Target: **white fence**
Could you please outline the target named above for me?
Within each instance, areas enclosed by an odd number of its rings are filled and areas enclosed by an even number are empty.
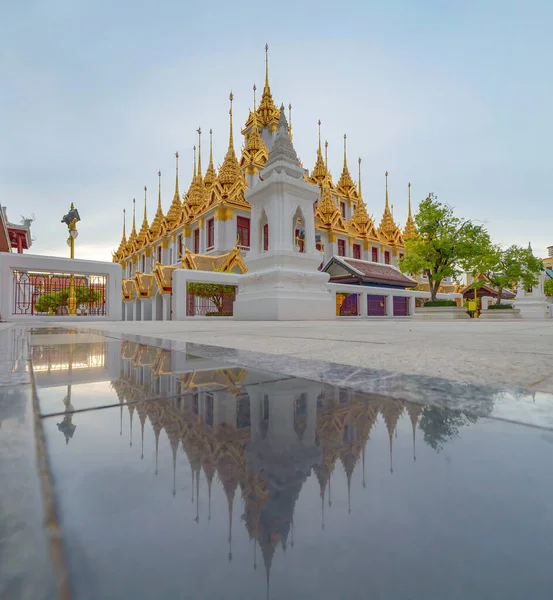
[[[330,283],[328,286],[336,301],[337,310],[343,314],[337,314],[337,318],[385,318],[414,316],[415,312],[416,299],[429,300],[432,295],[428,292],[380,287],[364,286]],[[437,300],[454,300],[460,304],[462,300],[462,294],[437,294]]]
[[[86,301],[77,296],[74,302],[76,314],[80,320],[103,320],[120,321],[122,316],[121,292],[122,286],[122,267],[116,263],[10,253],[0,253],[0,313],[3,319],[9,321],[34,320],[48,320],[60,318],[76,318],[69,313],[67,300],[61,303],[66,306],[55,307],[51,302],[50,310],[44,308],[47,303],[40,297],[60,293],[67,295],[71,285],[79,295],[80,287],[88,289],[91,296]]]

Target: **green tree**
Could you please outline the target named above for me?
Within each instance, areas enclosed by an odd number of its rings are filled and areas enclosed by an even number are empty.
[[[35,303],[35,311],[40,312],[47,312],[51,309],[55,313],[59,308],[68,304],[69,292],[69,287],[67,287],[57,292],[45,293],[40,295]],[[100,291],[92,289],[87,286],[75,286],[75,295],[78,306],[97,302],[101,299],[101,295]]]
[[[458,278],[462,272],[474,270],[474,265],[480,261],[480,257],[487,252],[491,243],[488,233],[483,226],[455,216],[451,207],[438,201],[434,194],[430,194],[421,204],[415,218],[419,237],[407,239],[405,243],[405,254],[400,261],[400,267],[403,272],[413,274],[425,274],[428,279],[432,302],[436,300],[436,296],[441,283],[445,277]]]
[[[546,296],[553,297],[553,279],[547,279],[544,284],[544,291],[546,295]]]
[[[534,286],[538,283],[540,271],[543,267],[542,261],[534,256],[531,250],[514,245],[504,249],[498,245],[491,245],[486,253],[481,256],[481,262],[478,266],[478,271],[486,275],[492,286],[498,290],[498,296],[495,304],[500,306],[502,291],[507,288],[515,288],[519,284],[526,288]]]
[[[478,417],[458,411],[449,409],[432,406],[428,406],[423,409],[419,423],[419,427],[422,432],[425,443],[437,452],[443,449],[444,444],[458,436],[460,428],[477,422]]]
[[[223,315],[224,301],[225,298],[234,294],[236,288],[232,285],[194,282],[189,282],[187,285],[187,292],[196,296],[206,298],[212,301],[216,308],[219,315]]]

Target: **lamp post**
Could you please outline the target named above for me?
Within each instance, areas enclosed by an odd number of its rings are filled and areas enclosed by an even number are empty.
[[[69,236],[67,242],[70,247],[70,258],[74,260],[74,242],[78,235],[76,227],[77,222],[81,220],[77,209],[75,209],[73,202],[71,204],[70,211],[63,217],[61,222],[66,224],[68,227]],[[77,299],[76,300],[74,273],[70,273],[69,295],[68,300],[68,308],[69,314],[73,316],[76,315]]]

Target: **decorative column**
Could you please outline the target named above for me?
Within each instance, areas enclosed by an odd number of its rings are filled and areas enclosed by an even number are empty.
[[[251,220],[250,233],[251,249],[247,259],[248,273],[241,277],[238,294],[234,306],[234,317],[238,320],[330,320],[335,318],[334,301],[327,286],[329,275],[318,270],[321,260],[320,253],[316,250],[313,214],[313,203],[318,199],[318,190],[303,180],[304,173],[291,142],[284,109],[282,105],[276,139],[269,153],[269,158],[261,174],[261,181],[255,187],[247,192],[246,197],[251,206]],[[298,252],[296,248],[294,227],[299,217],[304,227],[305,252]],[[264,252],[262,229],[264,222],[268,223],[269,249]]]

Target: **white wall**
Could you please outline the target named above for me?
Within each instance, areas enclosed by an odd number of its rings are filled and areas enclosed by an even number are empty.
[[[26,254],[0,253],[0,312],[5,320],[9,321],[26,320],[49,320],[53,318],[47,316],[13,315],[14,291],[13,270],[55,273],[90,275],[103,275],[107,277],[106,301],[106,316],[89,316],[77,317],[81,320],[103,320],[118,321],[122,319],[122,267],[117,263],[43,256]]]

